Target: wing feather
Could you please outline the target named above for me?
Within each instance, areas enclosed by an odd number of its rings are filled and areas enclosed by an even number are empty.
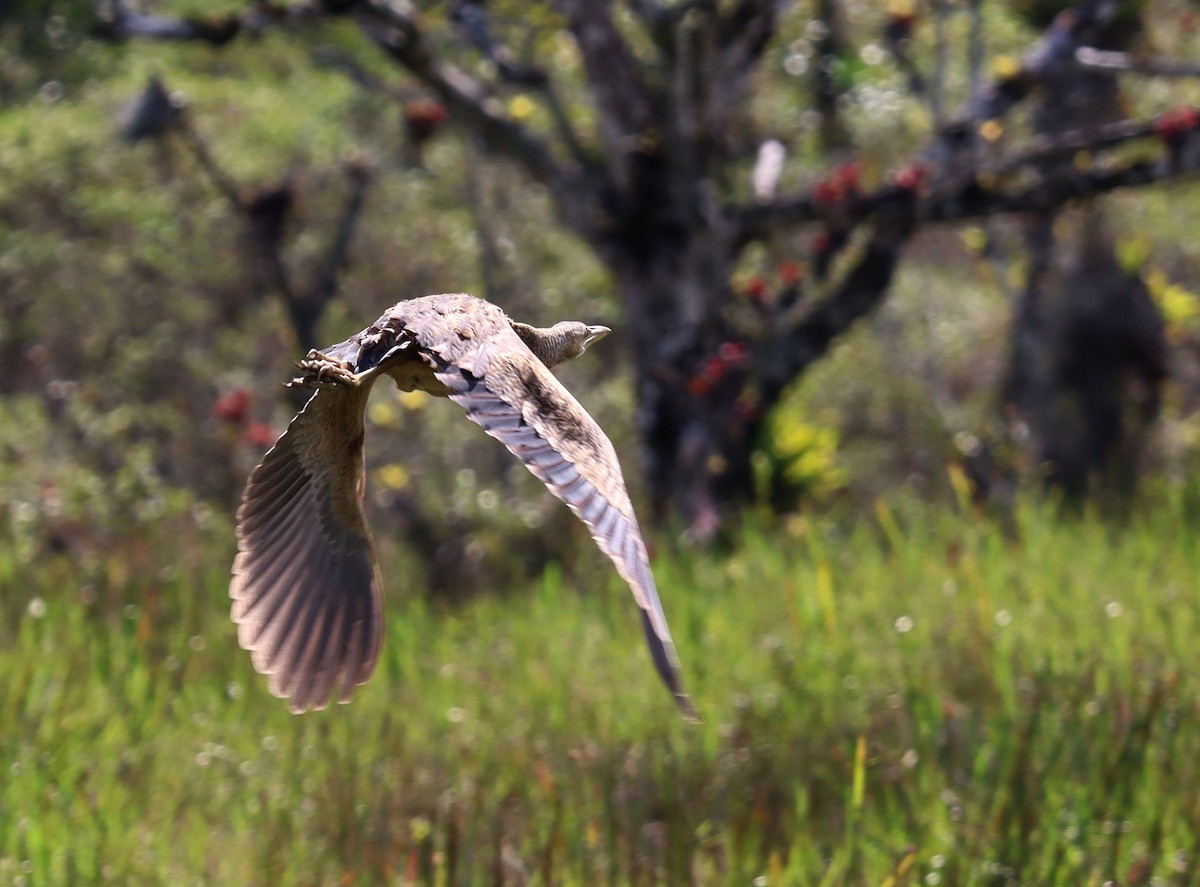
[[[502,443],[584,522],[600,549],[612,560],[619,574],[627,582],[642,613],[644,631],[655,667],[688,719],[699,719],[683,687],[678,659],[649,565],[648,557],[610,442],[596,423],[531,353],[532,363],[522,363],[521,368],[535,376],[534,382],[543,389],[566,396],[565,407],[548,413],[529,410],[529,403],[514,403],[493,388],[491,375],[481,379],[448,363],[436,372],[438,380],[448,388],[450,398],[465,408],[469,418]],[[568,439],[574,442],[570,449],[562,444]]]
[[[308,688],[308,694],[297,694],[296,703],[299,707],[308,707],[331,698],[337,674],[339,655],[343,645],[343,636],[347,619],[346,609],[339,609],[327,627],[327,631],[313,634],[319,642],[319,647],[312,652],[312,660],[316,665],[313,678]]]
[[[362,469],[362,437],[367,387],[317,391],[249,478],[237,519],[239,550],[233,566],[231,615],[238,626],[239,643],[250,652],[255,668],[268,676],[271,693],[289,699],[293,711],[322,708],[335,698],[346,702],[375,669],[382,638],[380,584],[370,539],[359,500]]]

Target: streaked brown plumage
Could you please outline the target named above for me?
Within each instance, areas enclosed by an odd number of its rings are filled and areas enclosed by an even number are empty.
[[[364,490],[363,441],[367,398],[374,382],[386,373],[401,389],[448,397],[466,409],[468,417],[502,442],[581,519],[634,593],[655,666],[688,719],[697,715],[682,687],[677,658],[650,570],[646,551],[613,447],[600,427],[548,369],[577,355],[609,330],[568,321],[543,330],[510,321],[499,307],[465,294],[445,294],[399,302],[367,329],[324,352],[310,352],[292,385],[318,389],[249,478],[237,519],[239,548],[230,589],[240,645],[251,652],[255,669],[270,676],[270,692],[289,699],[293,712],[324,707],[333,698],[346,703],[375,668],[382,640],[381,584],[361,503]]]

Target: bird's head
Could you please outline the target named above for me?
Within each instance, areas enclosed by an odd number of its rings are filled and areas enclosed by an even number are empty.
[[[608,327],[597,325],[590,325],[575,321],[562,321],[549,328],[539,328],[516,322],[512,323],[513,328],[535,355],[548,367],[553,367],[568,360],[576,358],[586,350],[589,345],[605,336],[611,331]]]

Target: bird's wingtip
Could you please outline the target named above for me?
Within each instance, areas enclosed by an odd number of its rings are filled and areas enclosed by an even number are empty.
[[[691,700],[687,694],[680,693],[675,695],[676,700],[685,721],[691,724],[698,725],[703,725],[704,722]]]

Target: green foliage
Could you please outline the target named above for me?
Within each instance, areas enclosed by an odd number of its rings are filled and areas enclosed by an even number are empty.
[[[87,29],[96,22],[96,4],[86,0],[7,0],[0,8],[0,46],[5,47],[4,62],[0,67],[0,100],[26,96],[40,87],[42,100],[55,101],[61,95],[65,84],[71,85],[95,73],[97,64],[104,65],[102,61],[84,49]]]
[[[765,445],[755,456],[756,486],[762,498],[769,498],[775,510],[786,510],[805,500],[821,500],[845,486],[847,479],[846,471],[837,464],[838,431],[834,428],[822,426],[806,421],[797,410],[782,407],[771,414],[763,433]]]
[[[552,571],[531,590],[446,611],[427,605],[389,559],[390,623],[381,670],[349,706],[293,718],[252,671],[227,619],[228,524],[207,519],[167,532],[144,525],[142,566],[113,555],[89,571],[52,553],[27,566],[0,545],[0,723],[0,878],[32,884],[472,883],[527,874],[548,883],[821,883],[1070,884],[1133,880],[1138,871],[1177,884],[1191,881],[1197,832],[1193,799],[1200,795],[1200,722],[1193,662],[1200,609],[1192,589],[1200,567],[1197,496],[1168,490],[1123,533],[1093,516],[1062,524],[1041,507],[1018,510],[1019,542],[1006,540],[993,526],[903,499],[879,506],[878,519],[845,527],[798,520],[789,532],[748,532],[734,555],[659,558],[656,569],[689,681],[707,723],[697,729],[680,722],[641,649],[635,615],[619,582],[577,584]]]
[[[1179,284],[1170,281],[1161,269],[1151,268],[1145,274],[1146,284],[1162,315],[1169,338],[1176,341],[1189,334],[1194,334],[1200,324],[1200,301],[1195,294]]]

